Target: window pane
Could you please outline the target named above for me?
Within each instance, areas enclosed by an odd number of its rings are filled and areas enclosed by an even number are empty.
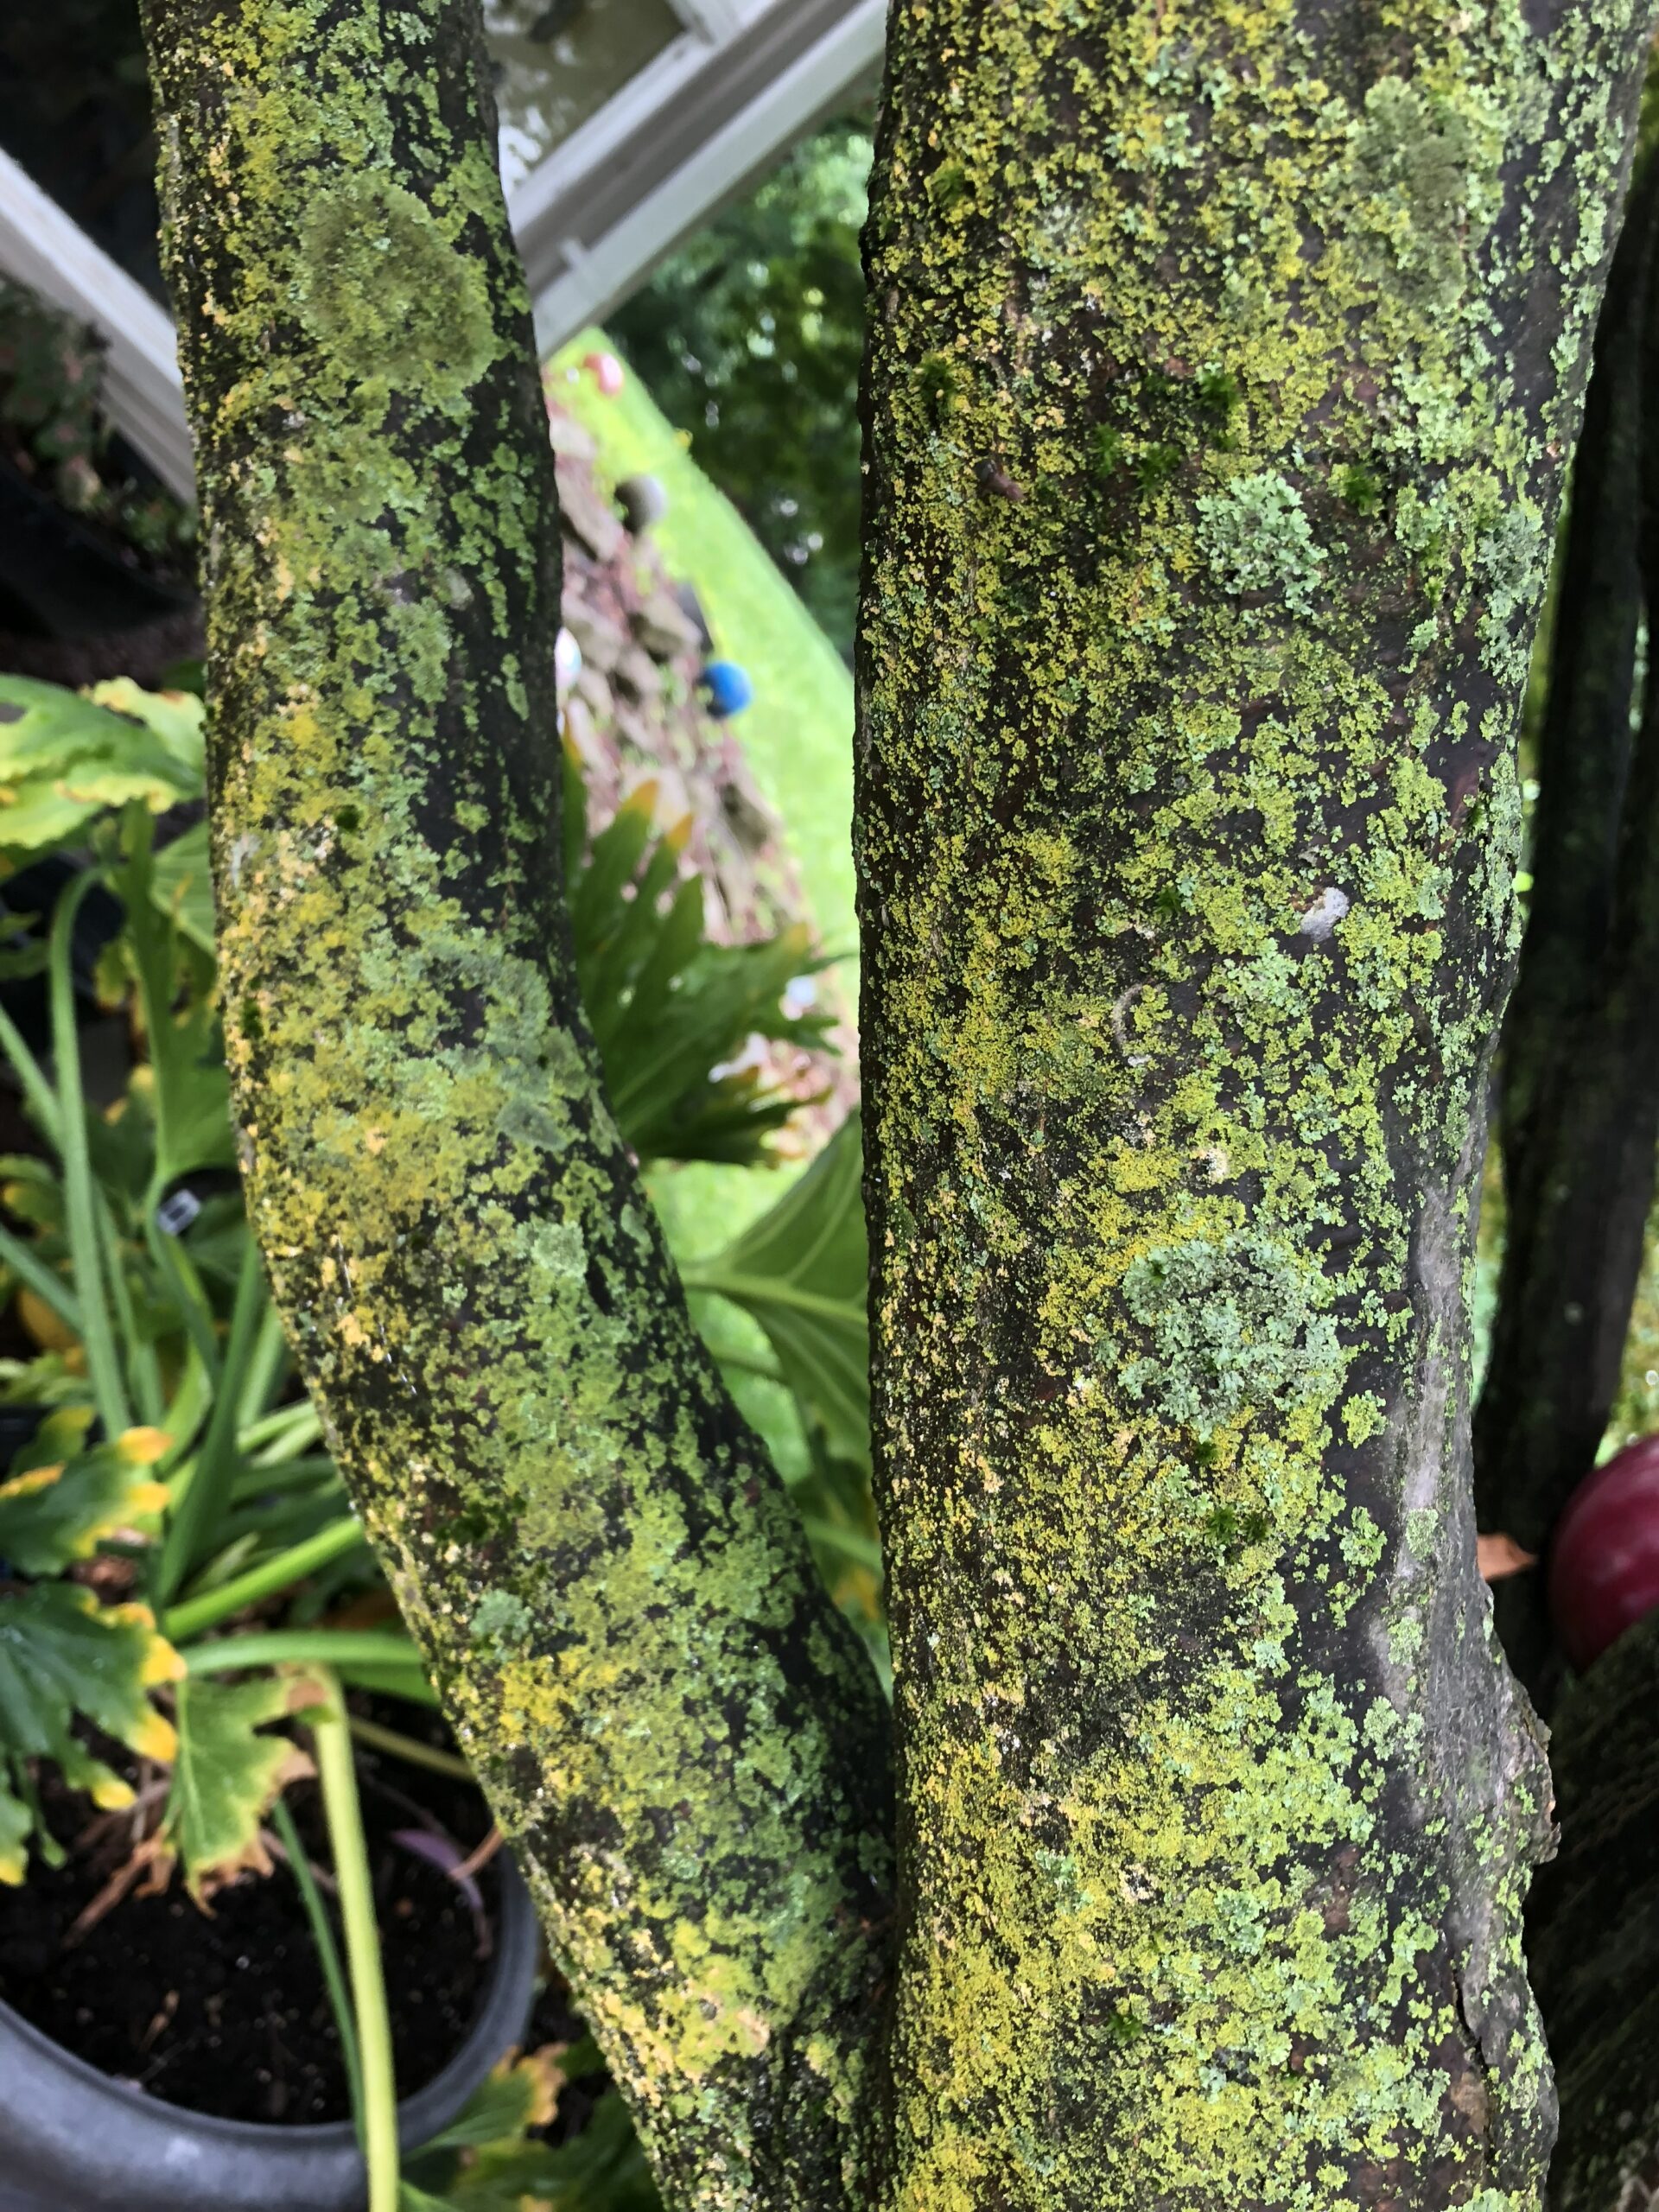
[[[680,35],[686,28],[667,0],[486,0],[485,12],[500,113],[502,171],[509,189]]]

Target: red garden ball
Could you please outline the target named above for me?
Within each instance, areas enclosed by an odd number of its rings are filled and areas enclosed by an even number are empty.
[[[1548,1589],[1550,1611],[1557,1637],[1568,1661],[1580,1670],[1659,1605],[1659,1434],[1637,1440],[1595,1471],[1576,1489],[1559,1522],[1551,1547]]]

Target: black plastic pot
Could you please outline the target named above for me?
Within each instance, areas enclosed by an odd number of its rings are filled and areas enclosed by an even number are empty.
[[[366,2184],[352,2125],[280,2127],[203,2117],[149,2098],[78,2060],[0,2004],[0,2212],[361,2212]],[[494,1967],[478,2018],[466,2043],[436,2078],[399,2107],[399,2135],[410,2152],[449,2125],[507,2050],[523,2037],[533,2001],[538,1936],[534,1907],[522,1879],[503,1853]]]

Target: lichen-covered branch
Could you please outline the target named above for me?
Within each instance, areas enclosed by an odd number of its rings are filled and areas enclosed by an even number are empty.
[[[213,821],[226,1020],[249,1198],[278,1299],[344,1471],[458,1732],[537,1887],[555,1945],[633,2107],[671,2203],[726,2212],[859,2205],[868,2006],[884,1951],[889,1799],[886,1713],[871,1669],[823,1594],[788,1501],[696,1338],[652,1216],[604,1102],[564,940],[556,814],[560,759],[551,664],[560,582],[552,479],[524,298],[504,220],[477,0],[147,0],[168,214],[167,252],[199,455],[213,694]]]
[[[901,1921],[883,2212],[1405,2212],[1536,2207],[1553,2123],[1548,2069],[1519,1954],[1520,1900],[1548,1826],[1542,1748],[1494,1648],[1475,1564],[1468,1440],[1468,1287],[1487,1062],[1512,959],[1518,705],[1629,149],[1647,0],[1504,0],[1484,9],[1361,0],[899,0],[868,246],[873,317],[858,796],[876,1442],[893,1609],[899,1754]]]
[[[1646,401],[1659,368],[1659,305],[1652,282],[1659,168],[1650,161],[1632,196],[1599,324],[1573,487],[1539,757],[1541,794],[1532,867],[1535,886],[1513,1001],[1503,1025],[1500,1122],[1507,1230],[1491,1356],[1474,1424],[1476,1503],[1480,1525],[1541,1553],[1566,1498],[1592,1465],[1613,1404],[1640,1268],[1659,1144],[1659,1030],[1651,1008],[1659,957],[1659,687],[1649,684],[1637,728],[1638,631],[1659,584],[1659,443]],[[1541,1576],[1516,1577],[1497,1592],[1497,1615],[1507,1653],[1536,1695],[1549,1681],[1551,1661]]]

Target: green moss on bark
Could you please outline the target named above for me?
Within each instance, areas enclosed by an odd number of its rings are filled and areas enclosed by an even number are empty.
[[[905,1895],[883,2212],[1189,2212],[1537,2205],[1553,2117],[1547,2063],[1519,1955],[1519,1904],[1548,1822],[1542,1748],[1491,1647],[1468,1508],[1468,1287],[1484,1069],[1512,956],[1518,699],[1625,159],[1646,6],[1357,7],[899,0],[868,245],[874,324],[858,797],[878,1456],[893,1616]]]

